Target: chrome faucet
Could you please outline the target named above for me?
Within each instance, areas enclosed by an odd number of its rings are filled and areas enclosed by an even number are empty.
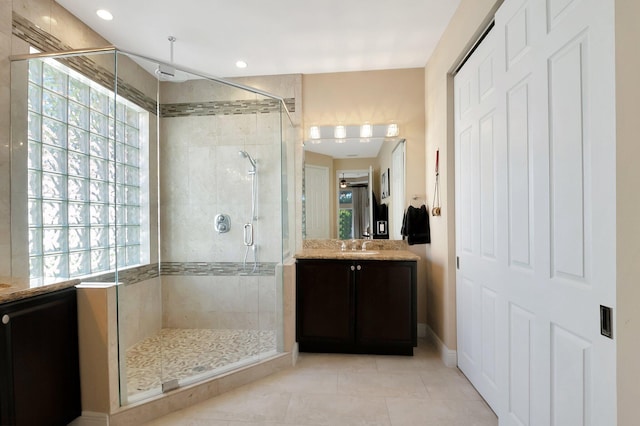
[[[364,251],[366,251],[367,247],[367,243],[368,244],[373,242],[369,240],[365,241],[363,241],[361,250]]]

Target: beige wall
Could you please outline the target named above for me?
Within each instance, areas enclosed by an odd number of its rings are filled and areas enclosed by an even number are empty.
[[[401,138],[406,138],[406,194],[407,198],[415,194],[425,194],[425,153],[424,68],[302,75],[302,93],[303,129],[307,135],[310,125],[335,125],[339,123],[347,125],[355,125],[365,123],[382,124],[394,121],[399,125]],[[425,263],[425,245],[410,246],[411,251],[421,256],[418,266],[418,323],[424,324],[427,320],[427,304],[426,293],[427,283]],[[402,203],[408,205],[407,200]]]
[[[427,323],[443,343],[450,349],[456,349],[455,253],[454,176],[454,147],[452,82],[451,73],[488,23],[502,0],[462,0],[460,5],[427,64],[425,71],[426,148],[427,192],[427,200],[432,200],[434,189],[434,175],[436,150],[440,149],[440,189],[442,216],[431,218],[431,233],[432,243],[427,249],[427,283]]]
[[[617,245],[616,249],[617,263],[617,309],[614,326],[617,343],[617,370],[618,426],[636,425],[640,414],[640,388],[637,383],[640,376],[640,364],[637,359],[640,348],[640,287],[638,283],[640,276],[640,246],[638,239],[640,232],[640,203],[637,190],[640,179],[640,169],[637,165],[640,154],[640,145],[638,141],[637,121],[639,114],[640,84],[638,84],[638,71],[640,67],[640,57],[638,53],[638,42],[640,38],[640,29],[637,22],[640,12],[640,3],[636,0],[616,0],[616,63],[617,165],[616,171],[617,187]]]

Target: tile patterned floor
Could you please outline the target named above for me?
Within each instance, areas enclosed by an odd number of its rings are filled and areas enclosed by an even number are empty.
[[[300,354],[297,366],[148,423],[149,426],[253,426],[258,425],[281,426],[341,425],[420,426],[498,426],[498,419],[459,370],[445,367],[434,347],[422,339],[413,357],[324,354]]]
[[[214,370],[266,352],[275,351],[275,333],[271,331],[249,330],[182,329],[167,328],[152,336],[143,340],[127,350],[127,388],[129,397],[161,386],[161,380],[182,379]]]

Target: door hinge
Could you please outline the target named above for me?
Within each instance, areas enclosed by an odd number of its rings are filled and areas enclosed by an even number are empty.
[[[162,392],[165,393],[178,388],[180,387],[178,379],[173,379],[166,382],[162,383]]]
[[[607,306],[600,305],[600,321],[601,329],[600,331],[603,336],[613,339],[612,309],[609,307],[605,307]]]
[[[459,271],[460,267],[460,259],[458,255],[456,258],[456,267]]]

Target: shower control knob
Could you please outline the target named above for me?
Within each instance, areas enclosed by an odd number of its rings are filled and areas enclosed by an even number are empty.
[[[10,316],[6,314],[2,316],[2,323],[6,325],[7,324],[10,322]]]
[[[224,233],[229,232],[230,228],[230,219],[229,215],[223,214],[219,214],[215,216],[214,221],[215,230],[219,233]]]

